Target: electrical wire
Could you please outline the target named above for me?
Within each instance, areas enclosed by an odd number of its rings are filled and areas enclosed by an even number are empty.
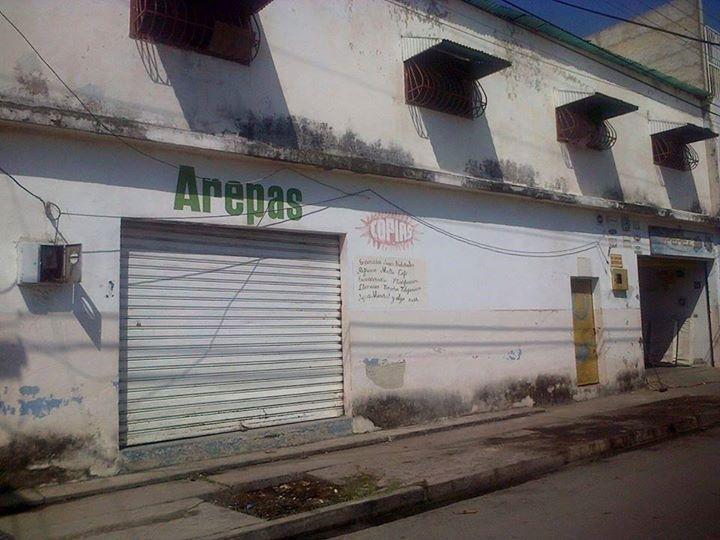
[[[36,199],[43,204],[43,207],[46,207],[46,201],[40,196],[33,192],[18,180],[11,174],[0,165],[0,171],[5,175],[21,189],[28,194]]]
[[[710,115],[720,117],[720,113],[711,110],[710,107],[719,107],[710,101],[705,101],[706,109],[699,105],[665,90],[660,87],[651,85],[645,81],[624,72],[612,66],[608,67],[637,82],[650,86],[655,90],[659,91],[683,103],[699,109],[703,113],[707,112]],[[555,24],[516,4],[508,0],[501,0],[516,9],[553,27],[557,27]],[[584,53],[563,43],[559,43],[562,47],[582,56],[589,59],[594,60],[592,56]],[[583,73],[582,76],[607,83],[608,81]],[[561,30],[578,39],[584,39],[567,30],[563,29]],[[554,66],[557,68],[562,69],[570,73],[574,71],[560,66]],[[657,77],[651,73],[648,73],[648,76]],[[384,0],[388,2],[395,2],[395,0]],[[545,52],[549,57],[554,55]],[[592,43],[588,41],[592,45],[602,48]],[[610,83],[619,87],[621,85]],[[580,74],[578,71],[573,73]],[[466,32],[469,36],[471,33]],[[551,65],[549,62],[545,62]]]
[[[609,0],[600,0],[611,9],[617,9],[628,15],[631,18],[635,18],[643,20],[650,25],[654,22],[648,17],[650,13],[654,13],[660,17],[662,17],[671,23],[676,24],[686,32],[692,32],[688,28],[659,11],[655,9],[649,4],[642,0],[638,0],[647,10],[639,15],[634,14],[630,9],[623,5],[612,4]],[[703,53],[695,43],[682,38],[670,37],[677,39],[681,44],[681,51],[685,51],[690,52],[698,56],[702,59]]]
[[[120,136],[108,127],[90,108],[79,96],[62,78],[42,55],[26,36],[0,8],[0,15],[15,31],[33,51],[38,58],[50,71],[64,87],[93,119],[101,127],[110,135],[114,137],[128,147],[146,157],[160,163],[177,169],[179,166],[152,155],[138,148],[134,145],[128,142],[125,137]]]
[[[566,67],[564,64],[558,64],[513,47],[472,32],[433,17],[396,0],[383,0],[386,2],[436,24],[445,26],[456,32],[464,34],[476,40],[485,42],[493,46],[501,48],[512,54],[525,57],[534,63],[544,63],[555,69],[588,79],[593,80],[621,88],[627,88],[614,82]],[[621,75],[651,88],[681,102],[714,116],[720,117],[720,113],[705,109],[696,103],[683,98],[658,86],[653,85],[635,76],[629,74],[612,65],[603,64]],[[494,35],[501,36],[507,40],[516,40],[517,38],[503,32],[496,27],[489,25],[449,7],[445,6],[447,10],[491,30]],[[563,43],[559,41],[558,45],[570,51],[583,57],[598,62],[593,56]],[[557,28],[557,26],[518,6],[513,6],[526,14]],[[541,53],[551,58],[558,59],[556,55],[545,50]],[[579,39],[583,39],[564,29],[563,31]],[[648,69],[647,76],[657,78]],[[532,33],[532,29],[524,28],[524,30]],[[505,19],[513,24],[514,19]]]
[[[131,144],[123,137],[118,135],[108,128],[90,109],[78,95],[62,78],[24,34],[0,8],[0,16],[16,31],[42,62],[53,74],[67,90],[96,121],[102,127],[112,136],[119,140],[122,144],[146,157],[178,169],[178,165],[166,161],[147,153]],[[704,110],[695,103],[678,97],[673,94],[658,88],[654,87],[653,88],[673,97],[684,103],[698,108],[702,111]],[[404,9],[424,16],[429,19],[430,17],[414,10],[405,5],[398,4],[396,0],[384,0]],[[508,1],[507,3],[520,10],[547,23],[553,25],[549,21],[545,21],[532,13]],[[544,62],[557,68],[572,73],[581,74],[579,72],[544,61]],[[481,36],[472,33],[467,31],[463,32],[477,39],[484,40]],[[490,40],[484,39],[486,41],[495,45],[499,45],[509,51],[511,47],[501,45]],[[647,83],[629,75],[622,73],[626,76],[638,82]],[[720,117],[720,114],[708,109],[707,113]],[[539,60],[525,54],[535,62]],[[588,58],[592,58],[587,55],[578,53]],[[449,25],[441,21],[441,24]],[[588,76],[585,72],[582,76]],[[621,73],[618,69],[612,68]],[[596,78],[598,81],[603,79]]]
[[[177,170],[180,166],[152,155],[138,148],[134,145],[130,143],[123,137],[112,131],[87,105],[80,97],[64,80],[59,74],[42,55],[27,37],[0,8],[0,15],[18,34],[32,50],[43,64],[44,64],[62,85],[100,126],[110,135],[132,150],[145,157],[169,166]],[[296,173],[307,178],[320,185],[344,193],[341,189],[306,175],[301,172],[288,167],[277,170],[267,177],[283,170],[291,170]],[[259,32],[259,24],[255,18],[255,22],[258,26]]]
[[[654,7],[645,0],[636,0],[641,4],[647,8],[646,14],[654,13],[658,16],[663,18],[669,22],[670,24],[674,24],[681,28],[684,32],[692,33],[692,31],[684,25],[677,21],[673,19],[661,11]],[[652,22],[649,18],[645,16],[641,16],[648,24],[652,24]],[[688,16],[688,14],[681,10],[677,9],[683,16]],[[672,3],[666,5],[668,6],[672,6]],[[688,40],[684,38],[681,38],[686,40],[687,42]]]
[[[514,256],[537,257],[558,257],[572,255],[598,248],[599,242],[592,242],[579,246],[562,250],[546,251],[536,251],[516,250],[485,244],[454,234],[428,222],[408,212],[401,207],[373,190],[368,191],[417,222],[439,233],[469,245],[492,251],[496,253]],[[70,93],[97,122],[111,135],[133,150],[144,156],[178,169],[176,165],[146,153],[127,142],[124,138],[111,131],[90,109],[84,102],[60,76],[44,58],[24,34],[7,16],[1,9],[0,14],[22,38],[44,64]],[[340,190],[334,186],[327,184],[307,175],[297,172],[302,176],[327,187]],[[28,190],[13,177],[9,175],[13,181],[32,195],[45,203],[40,197]],[[508,4],[527,13],[532,14],[506,0]],[[275,170],[271,175],[279,172]],[[346,191],[342,193],[349,195]]]
[[[562,0],[551,0],[552,2],[576,9],[585,12],[591,13],[600,16],[646,28],[668,34],[688,40],[706,44],[720,46],[720,43],[715,42],[676,32],[656,26],[643,23],[630,19],[610,14],[590,8],[588,8]],[[523,9],[508,0],[502,0],[517,9]]]
[[[377,197],[397,210],[426,227],[459,242],[493,252],[499,254],[514,256],[521,256],[533,258],[550,258],[567,256],[576,254],[595,249],[600,245],[599,241],[595,241],[574,247],[561,250],[534,251],[524,250],[517,250],[486,244],[458,235],[431,223],[424,219],[417,216],[406,210],[389,199],[383,196],[371,188],[369,191]]]
[[[599,241],[590,242],[569,248],[557,250],[543,250],[537,251],[512,249],[501,246],[486,244],[449,231],[414,214],[371,188],[365,188],[354,192],[345,192],[343,195],[307,204],[311,206],[332,202],[350,197],[360,196],[365,193],[370,193],[414,221],[438,233],[458,242],[495,253],[511,256],[519,256],[531,258],[553,258],[569,256],[599,248]],[[80,217],[118,219],[131,219],[131,216],[97,214],[69,211],[62,211],[55,205],[59,213],[56,220],[62,215]],[[209,216],[180,216],[154,217],[153,219],[171,221],[192,219],[227,218],[229,215],[213,215]],[[29,194],[42,201],[41,197],[32,192],[24,186],[12,175],[7,172],[4,168],[0,167],[0,172],[6,175]],[[261,211],[251,212],[256,217],[261,214],[262,219],[267,212],[267,207]],[[291,220],[287,219],[266,225],[266,226],[274,226]],[[303,215],[307,216],[319,212],[315,210]],[[147,219],[147,216],[138,216],[137,219]]]

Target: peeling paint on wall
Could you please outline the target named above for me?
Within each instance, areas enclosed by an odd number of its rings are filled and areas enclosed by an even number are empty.
[[[15,415],[16,411],[16,407],[10,405],[3,401],[0,401],[0,414],[4,416],[13,415]]]
[[[72,403],[82,404],[82,397],[73,397],[66,399],[55,398],[52,394],[47,397],[40,397],[30,400],[19,400],[19,412],[20,416],[32,416],[36,418],[42,418],[51,414],[53,410],[68,406]]]
[[[74,404],[82,404],[83,400],[82,396],[74,395],[67,398],[56,398],[51,394],[47,396],[38,396],[40,389],[38,386],[26,386],[19,387],[20,395],[30,399],[18,399],[17,406],[12,405],[4,401],[0,401],[0,414],[7,416],[15,415],[24,416],[31,416],[35,418],[43,418],[49,415],[56,410]],[[79,389],[75,387],[72,390],[75,394]]]
[[[38,386],[22,386],[19,390],[20,394],[24,396],[31,396],[33,397],[40,392],[38,391],[40,390]]]
[[[364,360],[366,376],[374,383],[378,386],[385,389],[395,389],[403,387],[405,378],[406,366],[405,360],[395,361],[388,361],[387,359],[367,358]]]

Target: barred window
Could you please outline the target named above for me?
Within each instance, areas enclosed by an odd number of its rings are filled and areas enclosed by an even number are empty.
[[[616,132],[608,120],[615,117],[637,111],[638,107],[615,98],[596,92],[562,105],[556,108],[556,118],[557,140],[563,142],[577,146],[598,150],[606,150],[612,147],[618,138]]]
[[[447,40],[439,40],[436,44],[405,60],[404,65],[406,103],[466,118],[475,118],[482,115],[487,105],[486,95],[479,82],[480,78],[510,66],[507,61]]]
[[[718,135],[709,129],[691,124],[686,124],[677,127],[656,133],[651,135],[653,156],[654,163],[657,165],[683,171],[693,170],[699,162],[698,154],[688,144],[717,137]]]
[[[212,1],[194,0],[131,0],[130,37],[141,40],[190,50],[249,65],[259,49],[259,29],[254,15],[271,0],[216,0]]]

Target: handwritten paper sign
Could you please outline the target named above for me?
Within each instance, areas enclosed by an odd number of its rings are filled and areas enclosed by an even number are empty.
[[[372,306],[379,306],[412,307],[426,303],[426,283],[424,262],[412,259],[368,256],[355,259],[356,287],[357,301],[361,304]]]

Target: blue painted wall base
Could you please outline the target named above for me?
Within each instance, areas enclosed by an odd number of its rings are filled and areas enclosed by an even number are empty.
[[[345,436],[352,434],[352,421],[348,416],[332,419],[278,426],[274,427],[200,437],[129,447],[122,450],[123,470],[127,472],[138,471],[226,456],[298,445]]]

